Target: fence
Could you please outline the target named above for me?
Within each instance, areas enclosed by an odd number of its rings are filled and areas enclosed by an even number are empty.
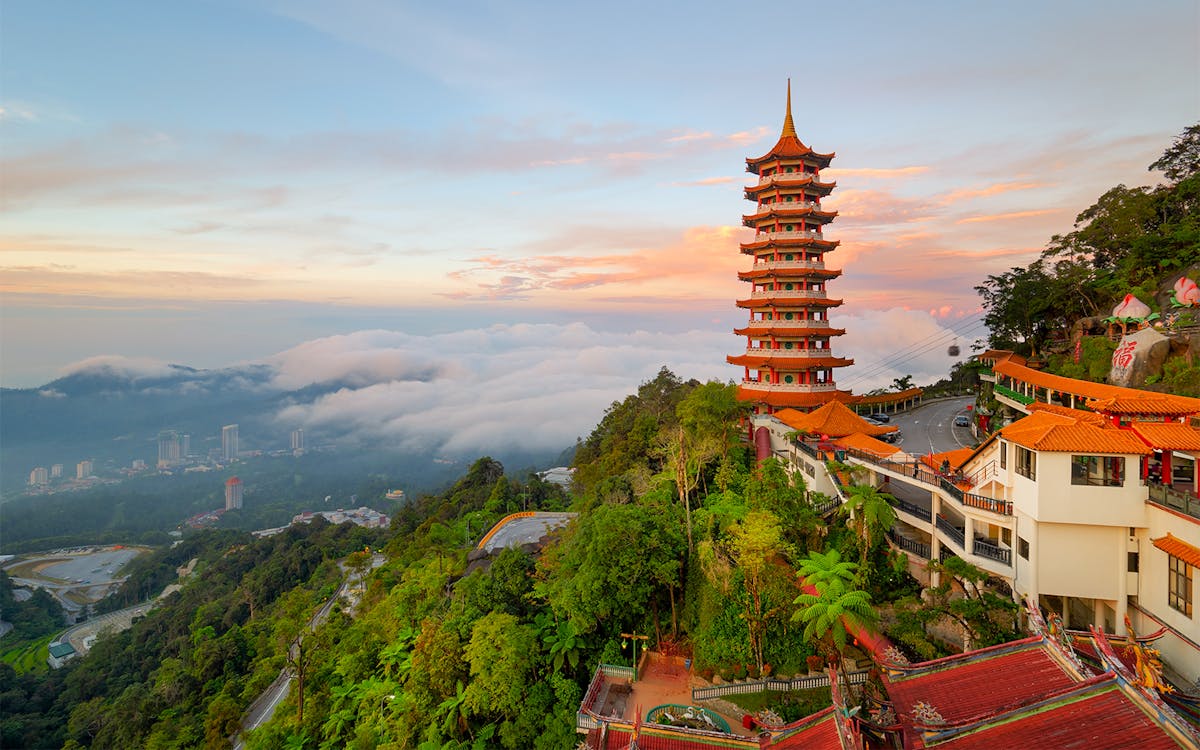
[[[759,693],[769,690],[774,691],[790,691],[829,687],[831,682],[827,674],[815,676],[797,677],[790,679],[781,679],[769,678],[765,680],[738,682],[704,688],[692,688],[692,701],[706,700],[727,695]],[[868,670],[850,672],[848,676],[850,684],[864,684],[867,680]]]

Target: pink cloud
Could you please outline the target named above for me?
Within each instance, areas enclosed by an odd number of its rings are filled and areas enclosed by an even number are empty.
[[[1038,210],[1015,211],[986,215],[973,216],[960,219],[954,222],[958,224],[979,223],[1022,219],[1060,213],[1060,209],[1036,209]]]

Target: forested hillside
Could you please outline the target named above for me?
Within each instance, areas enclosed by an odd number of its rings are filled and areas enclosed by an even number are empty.
[[[6,746],[126,748],[225,747],[246,707],[286,664],[299,678],[271,722],[246,737],[250,748],[569,748],[575,746],[574,716],[592,671],[598,663],[629,664],[634,655],[620,633],[646,634],[649,646],[688,653],[701,676],[806,673],[809,659],[836,661],[846,642],[836,611],[873,623],[882,605],[889,633],[915,656],[946,653],[946,645],[927,636],[927,625],[944,616],[962,623],[979,645],[1012,636],[1012,603],[999,598],[952,602],[948,585],[917,601],[918,587],[883,539],[894,514],[884,493],[855,483],[851,467],[831,466],[849,483],[847,510],[823,516],[815,510],[828,499],[810,492],[774,459],[757,466],[740,438],[743,409],[732,385],[681,380],[665,369],[623,401],[614,403],[576,453],[576,488],[572,495],[535,478],[517,482],[496,461],[483,457],[446,493],[421,498],[395,517],[386,543],[355,527],[316,525],[262,541],[203,534],[189,542],[205,563],[182,591],[127,633],[101,641],[85,661],[43,678],[0,671]],[[580,515],[542,551],[511,549],[466,568],[474,540],[506,513],[523,510],[576,510]],[[388,558],[370,577],[353,618],[336,607],[326,624],[305,639],[304,659],[286,659],[286,646],[343,575],[334,561],[368,545]],[[123,603],[161,584],[184,551],[149,561],[121,595]],[[949,579],[983,578],[976,570],[948,563]],[[812,709],[784,702],[775,708],[793,718]]]

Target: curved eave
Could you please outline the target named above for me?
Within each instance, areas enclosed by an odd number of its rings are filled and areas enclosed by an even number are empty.
[[[766,297],[738,300],[735,305],[742,308],[780,307],[835,307],[843,305],[843,300],[839,299],[796,297]]]
[[[772,181],[761,182],[750,186],[744,186],[744,193],[747,200],[757,200],[757,194],[779,188],[806,187],[827,196],[837,185],[836,181],[826,182],[821,182],[813,179],[813,174],[789,174],[779,175]]]
[[[798,158],[807,157],[811,162],[815,162],[821,167],[827,167],[834,157],[835,153],[822,154],[814,151],[801,142],[797,137],[789,135],[782,135],[770,151],[758,158],[746,158],[747,170],[757,174],[762,164],[782,158]]]
[[[815,269],[793,268],[784,268],[782,269],[759,269],[738,272],[738,278],[747,281],[770,277],[789,278],[794,277],[798,278],[817,277],[828,279],[836,278],[842,275],[842,269]]]
[[[752,222],[756,219],[774,214],[784,216],[800,218],[811,217],[821,219],[825,221],[832,221],[839,213],[835,211],[824,211],[810,207],[798,208],[790,208],[793,204],[784,203],[763,205],[757,213],[742,215],[744,226],[753,226]]]
[[[825,252],[831,251],[840,245],[840,240],[826,240],[806,237],[804,238],[794,238],[767,240],[740,244],[740,248],[743,253],[751,254],[756,251],[775,246],[786,247],[797,247],[818,246]]]
[[[789,338],[811,337],[815,336],[826,337],[840,336],[845,334],[845,329],[821,328],[779,327],[760,327],[756,328],[746,327],[747,328],[734,329],[733,333],[740,336],[771,336]]]
[[[792,371],[799,371],[850,366],[854,363],[853,359],[834,357],[806,357],[786,356],[786,350],[771,350],[772,354],[766,355],[748,354],[727,356],[727,363],[734,365],[756,368],[765,366],[777,369]]]
[[[830,401],[838,401],[845,403],[854,401],[856,397],[849,391],[823,391],[819,392],[773,391],[753,387],[742,384],[738,386],[737,395],[738,400],[758,402],[774,407],[813,407],[822,405]]]

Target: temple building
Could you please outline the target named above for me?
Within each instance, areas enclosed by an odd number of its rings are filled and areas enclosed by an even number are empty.
[[[825,237],[825,228],[838,214],[821,206],[836,184],[822,179],[819,171],[829,165],[835,154],[818,154],[799,140],[793,122],[789,81],[784,125],[777,143],[763,156],[746,159],[747,171],[758,176],[758,183],[745,188],[745,197],[755,203],[752,212],[742,217],[744,225],[755,230],[753,240],[741,244],[741,251],[753,260],[750,269],[739,273],[739,279],[750,283],[750,294],[735,304],[749,312],[748,325],[733,332],[746,338],[746,352],[727,357],[728,363],[744,367],[738,398],[755,403],[755,413],[768,414],[786,407],[808,412],[831,400],[844,402],[852,400],[850,392],[837,390],[833,370],[853,364],[853,360],[834,356],[830,341],[846,331],[830,326],[829,311],[843,302],[828,295],[827,282],[838,277],[842,271],[825,267],[825,255],[840,244]]]

